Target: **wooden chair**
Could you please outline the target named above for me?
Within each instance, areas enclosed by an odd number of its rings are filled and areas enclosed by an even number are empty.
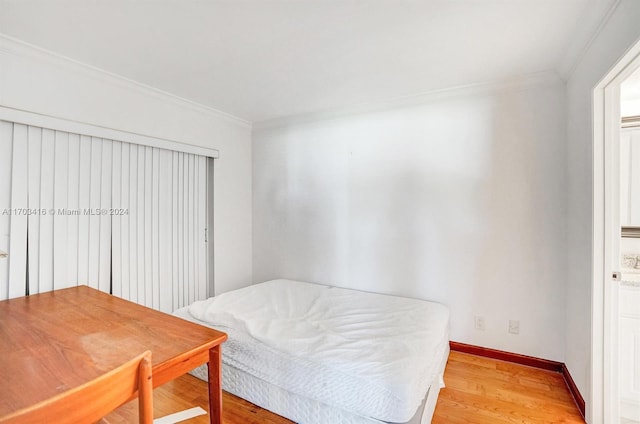
[[[137,395],[139,399],[139,423],[149,424],[153,423],[153,409],[151,352],[148,351],[93,380],[48,399],[0,418],[0,424],[48,424],[52,423],[63,424],[95,423],[109,413]]]

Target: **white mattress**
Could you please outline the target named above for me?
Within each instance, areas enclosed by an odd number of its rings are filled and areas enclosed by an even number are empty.
[[[448,346],[448,309],[440,304],[418,300],[362,292],[287,280],[275,280],[226,293],[191,305],[175,314],[225,331],[230,336],[223,348],[223,363],[227,365],[292,393],[353,414],[387,422],[407,422],[415,415],[433,381],[437,380],[439,366]]]
[[[261,407],[301,424],[399,424],[397,423],[386,423],[367,416],[357,415],[296,394],[266,382],[226,364],[223,364],[223,386],[224,390],[249,401]],[[444,385],[443,376],[449,352],[448,347],[441,358],[438,374],[430,386],[427,395],[411,420],[400,424],[430,424],[434,413],[439,392]],[[207,366],[203,365],[189,372],[202,380],[207,381],[208,377]],[[185,307],[179,313],[188,314]]]

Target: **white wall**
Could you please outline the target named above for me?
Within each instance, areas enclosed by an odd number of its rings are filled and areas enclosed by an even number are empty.
[[[103,72],[0,37],[0,105],[75,121],[212,148],[219,150],[219,158],[215,162],[215,247],[215,269],[216,291],[221,292],[247,285],[251,282],[251,125],[244,121]]]
[[[638,69],[621,84],[621,116],[636,116],[640,115],[640,69]]]
[[[566,321],[567,348],[565,358],[565,362],[579,389],[587,403],[587,420],[591,423],[590,410],[590,402],[591,378],[590,374],[592,251],[592,179],[593,175],[592,154],[592,92],[595,86],[624,53],[640,36],[640,2],[636,0],[622,0],[606,24],[587,50],[567,83],[568,129],[568,213],[567,217],[568,239],[568,255]]]
[[[633,100],[628,100],[621,103],[621,116],[635,116],[640,115],[640,99],[635,99]]]
[[[532,87],[487,90],[484,94],[466,93],[403,108],[254,130],[253,152],[254,220],[254,281],[285,277],[439,301],[451,307],[452,340],[557,360],[564,360],[564,273],[566,257],[565,226],[566,211],[564,85],[556,78],[548,78]],[[508,319],[520,319],[520,335],[508,335]],[[474,330],[474,315],[485,316],[486,331]]]

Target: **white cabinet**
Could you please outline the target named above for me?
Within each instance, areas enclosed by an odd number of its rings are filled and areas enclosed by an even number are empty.
[[[640,422],[640,285],[627,285],[623,283],[620,287],[620,324],[619,328],[620,346],[620,416],[629,420]]]

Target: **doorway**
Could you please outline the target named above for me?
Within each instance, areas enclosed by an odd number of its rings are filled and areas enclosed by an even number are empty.
[[[640,424],[640,69],[637,69],[621,83],[620,92],[621,127],[620,132],[620,223],[621,227],[620,250],[620,276],[618,309],[619,409],[620,424]]]
[[[594,91],[594,235],[592,385],[596,387],[591,393],[597,394],[592,400],[595,404],[602,400],[602,416],[604,424],[640,424],[640,118],[632,118],[640,115],[640,109],[635,113],[635,85],[637,80],[637,104],[640,108],[640,42],[614,67]]]

